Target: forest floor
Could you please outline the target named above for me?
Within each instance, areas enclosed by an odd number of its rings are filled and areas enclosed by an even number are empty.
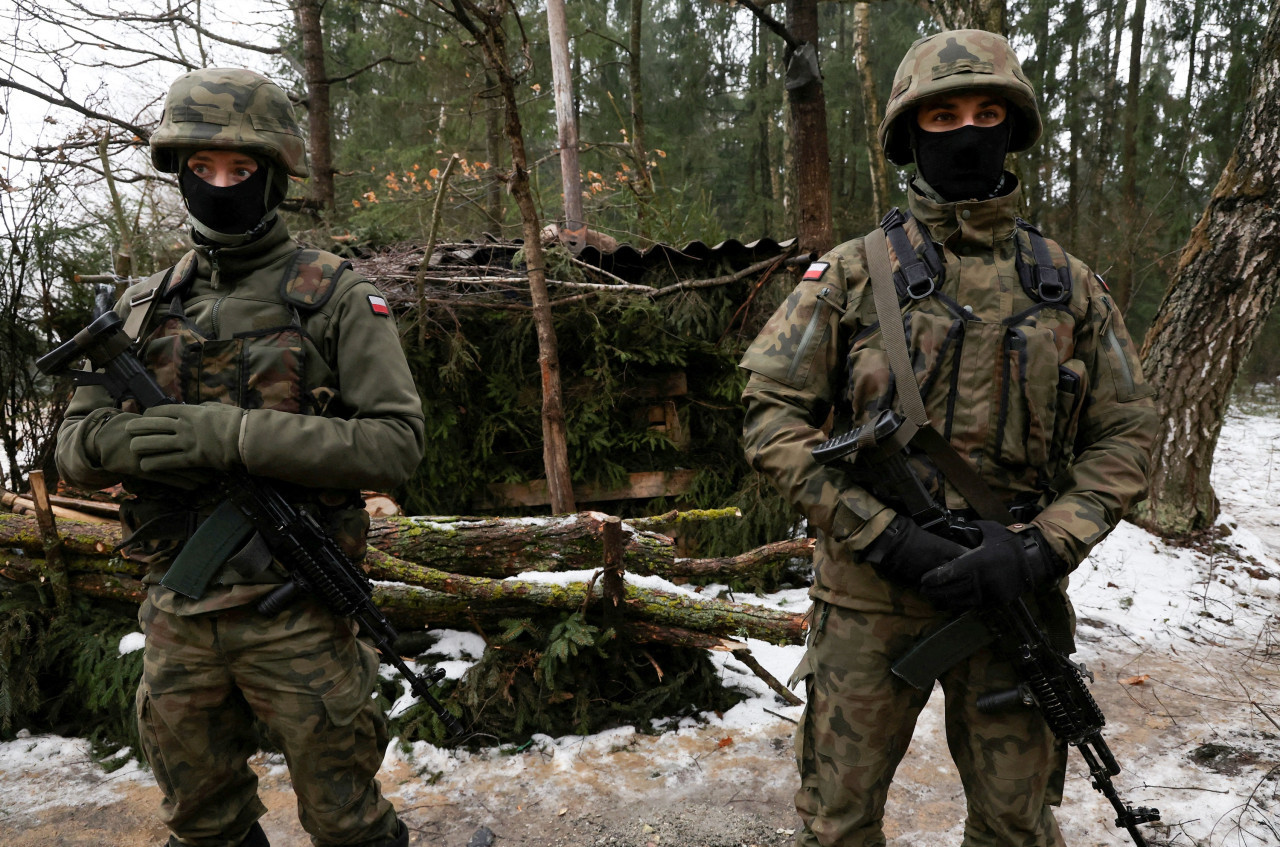
[[[1115,783],[1129,803],[1160,808],[1164,824],[1142,828],[1150,843],[1196,847],[1280,845],[1280,419],[1273,408],[1261,414],[1233,410],[1221,435],[1213,477],[1224,511],[1216,536],[1189,546],[1172,546],[1126,523],[1117,529],[1073,576],[1072,596],[1079,616],[1078,655],[1096,676],[1092,690],[1109,720],[1104,734],[1124,770]],[[637,847],[728,847],[790,844],[798,822],[790,801],[797,784],[791,737],[800,708],[788,707],[733,658],[713,656],[726,680],[753,693],[734,709],[645,734],[625,727],[585,737],[535,737],[521,750],[496,748],[469,753],[392,743],[379,778],[413,833],[411,844],[444,847],[550,847],[554,845]],[[7,847],[162,845],[166,833],[153,817],[160,796],[149,773],[132,762],[109,774],[90,760],[84,740],[31,735],[0,745],[0,843]],[[893,847],[961,842],[965,799],[941,735],[941,696],[933,697],[889,796],[884,829]],[[1130,844],[1103,797],[1092,789],[1079,756],[1073,752],[1059,824],[1072,847]],[[297,821],[286,770],[279,760],[262,756],[255,763],[268,813],[262,821],[274,847],[302,847],[310,843]],[[787,679],[802,650],[752,642],[753,653],[776,676]],[[755,600],[791,608],[806,601],[798,589]]]

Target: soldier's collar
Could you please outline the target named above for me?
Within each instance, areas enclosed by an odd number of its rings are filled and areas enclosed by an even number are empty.
[[[1005,193],[989,199],[953,202],[944,201],[918,176],[910,183],[908,194],[909,207],[913,215],[929,229],[934,239],[952,248],[963,244],[988,248],[1009,238],[1016,228],[1016,220],[1021,200],[1021,191],[1017,178],[1011,173],[1005,172]]]
[[[195,244],[200,276],[209,277],[211,272],[211,254],[216,256],[220,273],[240,274],[273,264],[284,256],[291,255],[296,248],[283,218],[277,215],[273,224],[261,237],[247,244],[235,246],[221,246],[213,244]]]

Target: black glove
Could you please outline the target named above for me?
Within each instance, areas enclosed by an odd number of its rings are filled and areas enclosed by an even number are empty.
[[[1005,605],[1027,592],[1033,591],[1058,579],[1065,573],[1066,567],[1051,550],[1040,531],[1033,527],[1016,534],[997,522],[983,520],[974,523],[982,532],[982,545],[924,575],[920,584],[920,592],[938,607],[956,609]]]
[[[906,516],[898,514],[890,524],[867,548],[865,558],[883,578],[898,585],[914,589],[919,586],[921,577],[941,565],[969,552],[967,548],[922,529]]]

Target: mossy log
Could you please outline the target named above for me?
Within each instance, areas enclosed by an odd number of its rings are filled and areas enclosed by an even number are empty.
[[[393,517],[373,520],[368,538],[371,546],[398,558],[453,573],[502,578],[530,571],[560,571],[598,568],[603,562],[602,531],[607,516],[596,511],[546,518]],[[671,538],[649,531],[628,532],[625,544],[625,568],[638,573],[667,574],[676,562]]]
[[[603,526],[608,516],[597,512],[546,518],[397,517],[372,519],[369,537],[370,546],[399,559],[452,573],[501,578],[532,571],[590,570],[603,565]],[[624,571],[667,577],[712,577],[726,579],[756,575],[787,559],[811,557],[813,545],[803,539],[774,543],[734,557],[715,559],[676,559],[672,538],[655,532],[634,529],[624,521]],[[92,525],[68,521],[59,525],[66,556],[107,556],[121,542],[118,525]],[[36,555],[43,541],[32,517],[0,512],[0,547],[21,548]]]
[[[494,578],[449,573],[398,558],[373,548],[365,561],[371,578],[378,580],[373,598],[399,626],[469,628],[492,625],[502,618],[526,616],[540,609],[572,610],[599,602],[603,588],[597,583],[572,582],[565,584]],[[663,628],[696,632],[719,638],[752,637],[778,644],[803,643],[804,615],[743,604],[699,598],[626,583],[622,602],[625,619],[649,624],[651,637],[658,638]],[[60,526],[72,588],[96,597],[142,601],[141,566],[110,553],[109,538],[102,536],[103,527],[65,522]],[[21,550],[0,558],[0,575],[18,582],[41,578],[43,545],[32,517],[0,514],[0,548]]]
[[[509,616],[527,615],[531,606],[563,610],[581,608],[599,600],[603,590],[599,584],[576,582],[561,584],[509,579],[501,580],[448,573],[396,559],[378,551],[371,551],[366,561],[372,578],[403,583],[413,595],[421,588],[465,599],[489,612],[500,608]],[[627,583],[623,599],[627,617],[663,626],[680,627],[722,637],[751,637],[777,644],[802,643],[804,638],[804,616],[756,606],[709,599],[705,600]],[[407,612],[414,600],[410,593],[398,592],[396,606]],[[414,622],[420,625],[431,625],[432,619],[428,616]],[[384,584],[379,589],[398,591],[397,586]]]

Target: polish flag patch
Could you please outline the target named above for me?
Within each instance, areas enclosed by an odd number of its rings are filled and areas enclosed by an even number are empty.
[[[368,299],[372,312],[377,315],[386,316],[390,316],[390,310],[386,300],[383,297],[375,295],[368,295]]]
[[[829,267],[829,264],[824,262],[816,262],[809,265],[802,278],[804,280],[816,280],[820,279]]]

